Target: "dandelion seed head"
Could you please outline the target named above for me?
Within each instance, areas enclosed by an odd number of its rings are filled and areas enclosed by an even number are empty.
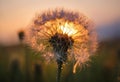
[[[73,72],[75,73],[76,72],[76,68],[77,66],[81,66],[88,61],[89,61],[89,57],[93,55],[97,48],[97,38],[96,34],[92,21],[88,18],[82,14],[77,12],[68,11],[63,9],[56,9],[56,10],[44,12],[38,15],[31,26],[27,31],[26,29],[26,35],[25,42],[31,47],[35,50],[41,52],[45,58],[49,61],[52,58],[56,58],[54,59],[59,60],[64,62],[66,61],[68,57],[66,56],[70,56],[75,59],[76,62],[73,68]]]

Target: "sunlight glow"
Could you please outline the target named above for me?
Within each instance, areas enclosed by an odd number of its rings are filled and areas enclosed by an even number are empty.
[[[75,27],[74,26],[71,22],[69,25],[66,21],[65,25],[60,26],[61,31],[62,29],[63,34],[68,34],[66,35],[71,36],[75,34],[76,32],[77,34],[77,30],[73,28]]]

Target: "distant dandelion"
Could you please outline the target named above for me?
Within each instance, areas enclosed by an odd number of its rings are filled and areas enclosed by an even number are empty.
[[[82,66],[87,61],[89,61],[89,57],[95,53],[97,45],[96,33],[94,29],[93,23],[87,17],[80,13],[76,12],[69,11],[62,9],[56,9],[56,10],[45,12],[42,13],[38,15],[31,26],[26,32],[26,41],[33,49],[42,53],[44,57],[48,60],[52,58],[55,58],[58,65],[58,76],[57,78],[58,82],[59,82],[62,64],[67,60],[69,56],[75,59],[76,62],[73,68],[73,72],[75,73],[76,71],[76,67],[78,66]]]
[[[24,38],[24,31],[22,30],[21,29],[18,33],[19,40],[22,41]]]

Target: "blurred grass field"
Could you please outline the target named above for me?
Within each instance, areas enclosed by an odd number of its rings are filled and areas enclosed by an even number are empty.
[[[57,66],[55,62],[46,63],[46,62],[41,56],[39,53],[36,53],[28,48],[21,44],[19,45],[7,47],[0,46],[0,82],[55,82],[56,80],[56,78]],[[77,69],[77,73],[73,74],[72,72],[74,63],[69,61],[66,65],[64,65],[62,73],[62,81],[60,82],[120,82],[120,44],[120,40],[116,40],[112,41],[107,41],[99,43],[98,51],[97,51],[95,56],[91,57],[91,62],[87,62],[89,63],[89,66],[85,67],[82,68],[84,69]]]

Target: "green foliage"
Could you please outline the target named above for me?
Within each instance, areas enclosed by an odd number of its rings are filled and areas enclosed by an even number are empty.
[[[52,62],[46,63],[44,59],[42,58],[40,53],[35,53],[30,49],[21,45],[17,46],[9,47],[0,47],[0,82],[39,82],[55,82],[56,80],[56,78],[57,66],[55,62]],[[116,42],[116,44],[105,42],[103,43],[101,43],[97,52],[95,56],[91,58],[92,61],[87,64],[90,66],[87,66],[81,69],[77,69],[77,73],[75,74],[72,73],[74,62],[69,62],[63,66],[63,69],[61,82],[119,82],[118,78],[120,73],[120,61],[118,57],[120,57],[117,55],[120,55],[118,52],[119,48],[120,48]],[[14,61],[14,58],[17,58],[18,62],[19,60],[18,68],[11,67],[12,65],[12,61]],[[10,79],[13,78],[15,79]],[[22,80],[19,80],[20,79]]]

